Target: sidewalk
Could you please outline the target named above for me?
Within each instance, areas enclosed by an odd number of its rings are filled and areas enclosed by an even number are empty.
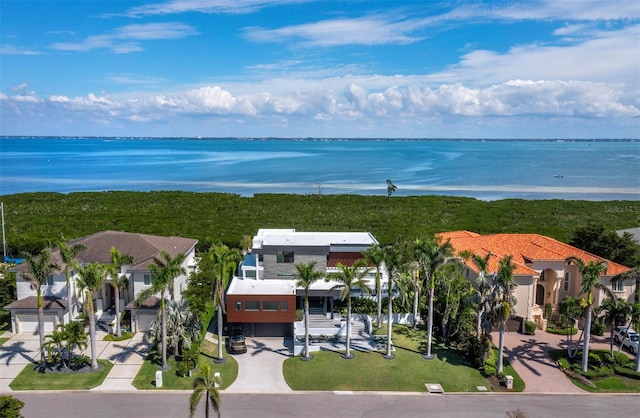
[[[144,341],[142,333],[136,333],[131,339],[113,342],[103,340],[106,334],[102,331],[96,331],[96,349],[98,358],[108,360],[115,364],[102,384],[91,390],[112,392],[131,391],[136,390],[131,384],[143,362],[150,345]],[[13,380],[26,366],[39,358],[39,335],[19,334],[11,337],[4,345],[0,346],[0,392],[11,392],[9,385]],[[90,356],[90,346],[81,352],[85,355]]]

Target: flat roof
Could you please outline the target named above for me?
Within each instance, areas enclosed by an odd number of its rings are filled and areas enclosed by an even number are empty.
[[[297,232],[293,229],[260,229],[257,234],[253,239],[253,248],[259,249],[265,246],[320,246],[343,245],[364,246],[368,247],[374,244],[378,244],[378,242],[372,234],[368,232]]]
[[[250,295],[287,295],[295,294],[296,289],[295,280],[281,279],[260,279],[250,278],[244,279],[240,277],[234,277],[228,289],[227,294]]]

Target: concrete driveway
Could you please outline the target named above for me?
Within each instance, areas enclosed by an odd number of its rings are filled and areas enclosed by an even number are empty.
[[[525,393],[589,393],[574,385],[564,373],[559,369],[548,355],[549,351],[553,349],[567,349],[567,337],[549,333],[537,329],[535,335],[527,335],[516,332],[505,332],[505,355],[525,383]],[[609,344],[607,337],[591,336],[590,349],[609,349]],[[492,333],[494,344],[498,345],[499,333]],[[579,334],[573,336],[574,342],[578,340]]]
[[[238,363],[239,370],[238,376],[234,383],[223,391],[233,393],[291,393],[291,389],[284,380],[283,371],[283,362],[292,355],[291,345],[293,341],[280,337],[276,338],[258,337],[246,337],[247,353],[232,355]]]
[[[12,337],[0,347],[0,392],[7,392],[12,390],[8,386],[18,374],[24,369],[26,365],[31,363],[35,360],[39,360],[40,356],[39,343],[39,336],[30,334],[19,334]]]

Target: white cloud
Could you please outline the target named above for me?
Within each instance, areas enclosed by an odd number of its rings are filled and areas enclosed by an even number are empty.
[[[566,0],[562,1],[554,0],[543,0],[541,1],[527,1],[508,5],[507,7],[493,9],[494,16],[501,18],[517,20],[533,19],[538,20],[631,20],[640,18],[640,8],[635,0]]]
[[[2,44],[0,47],[0,55],[39,55],[42,53],[37,51],[23,47],[14,46],[12,45]]]
[[[325,20],[318,22],[290,26],[277,29],[245,28],[245,37],[251,41],[260,42],[290,42],[297,39],[306,46],[323,46],[350,45],[403,44],[417,42],[420,38],[407,36],[407,32],[413,28],[405,22],[396,23],[388,21],[382,17],[365,17],[361,18]]]
[[[161,23],[135,24],[119,27],[109,33],[90,36],[79,42],[60,42],[50,45],[50,48],[59,50],[68,51],[84,52],[96,49],[108,49],[117,54],[122,54],[141,51],[143,49],[140,44],[143,41],[170,39],[177,39],[198,34],[197,30],[191,26],[183,23],[175,22]]]
[[[134,17],[153,15],[160,15],[177,14],[191,12],[196,12],[212,14],[244,14],[254,12],[265,7],[290,3],[304,3],[310,0],[173,0],[165,2],[149,4],[132,8],[126,13],[127,16]]]

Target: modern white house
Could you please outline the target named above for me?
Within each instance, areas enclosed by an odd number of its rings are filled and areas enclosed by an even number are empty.
[[[152,277],[149,268],[155,257],[159,257],[164,250],[172,257],[182,253],[186,255],[183,267],[187,273],[177,277],[174,282],[173,297],[177,300],[181,299],[182,292],[186,287],[189,274],[196,269],[195,252],[197,240],[183,237],[166,237],[116,231],[105,231],[66,242],[69,248],[82,243],[86,248],[78,254],[77,259],[81,264],[98,263],[109,264],[111,260],[111,249],[115,248],[123,255],[127,255],[133,257],[133,264],[121,267],[121,275],[127,276],[128,284],[124,289],[120,289],[120,298],[116,301],[111,277],[107,276],[99,292],[95,295],[94,306],[97,318],[107,313],[113,314],[116,302],[121,312],[130,311],[131,331],[148,331],[151,323],[156,317],[160,299],[156,297],[150,297],[137,307],[133,302],[138,294],[151,286]],[[67,300],[68,296],[64,264],[61,259],[59,249],[54,248],[52,252],[52,260],[60,269],[51,276],[41,290],[44,301],[45,332],[51,332],[58,324],[67,323],[78,316],[82,309],[84,296],[76,284],[76,273],[70,269],[70,277],[72,300]],[[17,292],[17,300],[3,308],[11,312],[12,333],[37,333],[38,322],[37,313],[36,291],[21,275],[27,271],[27,266],[23,263],[12,270],[16,272]]]
[[[351,266],[358,260],[364,258],[362,252],[378,242],[372,234],[367,232],[301,232],[294,229],[260,229],[253,239],[251,248],[240,267],[238,275],[231,280],[226,296],[227,322],[241,325],[247,335],[258,336],[292,336],[296,307],[301,308],[304,289],[295,285],[298,279],[295,264],[316,261],[316,269],[328,275],[338,271],[337,264]],[[310,287],[309,294],[310,305],[320,312],[325,313],[332,312],[334,300],[338,297],[339,291],[330,291],[336,283],[319,280]],[[368,279],[373,287],[375,276],[375,270]]]
[[[624,278],[623,274],[631,269],[624,266],[597,256],[549,237],[537,234],[500,234],[482,235],[468,231],[452,231],[437,234],[443,241],[449,241],[458,255],[466,251],[484,257],[490,253],[487,273],[497,273],[498,263],[505,255],[511,255],[515,264],[514,279],[518,286],[515,290],[516,302],[515,311],[517,316],[535,322],[541,327],[543,323],[543,311],[546,304],[550,304],[554,310],[565,296],[580,296],[582,277],[577,265],[566,263],[568,257],[578,257],[587,263],[591,261],[597,262],[606,261],[608,270],[600,276],[600,283],[612,290],[614,294],[626,301],[631,301],[635,292],[636,280]],[[464,260],[466,277],[474,284],[480,272],[471,259]],[[605,297],[604,291],[594,290],[594,305],[598,307]]]

